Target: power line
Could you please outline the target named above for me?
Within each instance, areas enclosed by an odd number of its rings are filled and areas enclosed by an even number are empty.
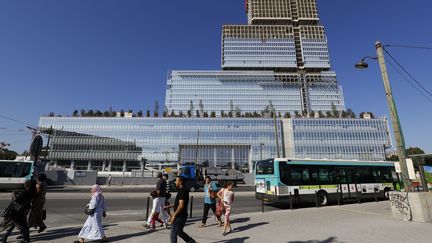
[[[405,45],[384,45],[384,47],[390,47],[405,48],[417,49],[421,49],[432,50],[432,47],[417,46]]]
[[[1,115],[0,114],[0,118],[1,118],[12,121],[18,123],[28,126],[34,127],[32,126],[34,125],[21,121],[20,121],[16,119]]]
[[[388,62],[392,68],[400,74],[405,80],[407,82],[413,87],[425,98],[430,102],[432,103],[432,99],[427,96],[416,86],[398,69],[391,63],[393,62]]]
[[[401,65],[387,50],[383,48],[384,50],[399,67],[413,80],[428,94],[432,97],[432,93],[430,92],[418,81]]]

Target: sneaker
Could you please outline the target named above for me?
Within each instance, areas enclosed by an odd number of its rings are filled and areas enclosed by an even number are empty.
[[[168,225],[169,224],[165,223],[163,225],[165,229],[168,229]]]
[[[144,228],[149,229],[150,227],[149,223],[148,225],[146,221],[143,225]]]
[[[205,224],[201,224],[197,227],[199,228],[203,228],[207,226]]]
[[[38,231],[38,233],[41,233],[48,227],[44,225],[40,227]]]

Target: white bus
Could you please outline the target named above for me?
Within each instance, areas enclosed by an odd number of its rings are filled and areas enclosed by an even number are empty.
[[[23,188],[24,181],[30,180],[33,173],[33,161],[20,161],[4,160],[0,160],[0,190],[15,189],[19,189]]]
[[[284,201],[290,199],[296,201],[310,201],[316,198],[320,206],[327,205],[329,201],[338,197],[342,199],[351,198],[356,198],[360,196],[372,196],[376,194],[388,199],[388,192],[398,187],[398,180],[395,170],[394,163],[383,162],[329,160],[296,159],[284,158],[275,158],[256,162],[255,169],[255,174],[256,198],[268,201]]]

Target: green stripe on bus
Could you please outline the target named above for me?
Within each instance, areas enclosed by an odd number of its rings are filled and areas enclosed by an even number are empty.
[[[337,185],[321,185],[321,187],[318,185],[307,185],[303,186],[299,186],[300,189],[320,189],[324,188],[328,189],[329,188],[337,188]]]

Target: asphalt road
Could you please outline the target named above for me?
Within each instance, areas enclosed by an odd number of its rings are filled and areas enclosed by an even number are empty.
[[[85,205],[89,203],[90,195],[88,192],[48,192],[45,208],[47,212],[47,217],[46,224],[49,226],[62,226],[74,224],[83,224],[87,216],[84,213]],[[138,192],[109,192],[104,193],[108,209],[108,217],[104,219],[104,223],[114,223],[124,221],[133,221],[145,219],[147,203],[148,193]],[[233,207],[233,213],[239,213],[256,212],[261,210],[261,202],[255,199],[253,192],[238,192],[235,198],[235,204]],[[203,208],[203,192],[190,193],[194,198],[193,202],[192,217],[201,217]],[[0,209],[4,209],[8,205],[9,201],[8,196],[11,193],[0,193]],[[175,194],[173,194],[173,198],[169,200],[173,204]],[[190,212],[190,204],[187,211]],[[268,210],[274,210],[272,207]]]

